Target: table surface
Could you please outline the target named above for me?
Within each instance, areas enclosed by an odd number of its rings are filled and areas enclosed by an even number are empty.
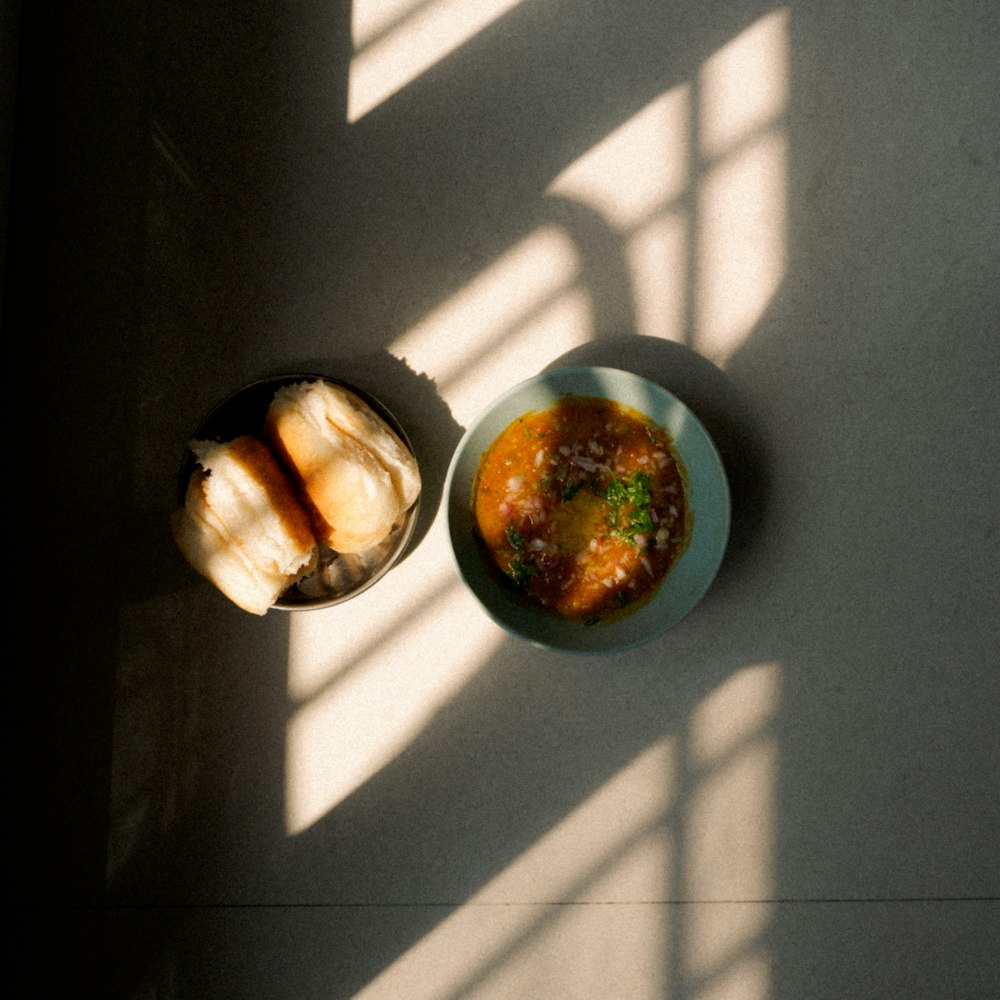
[[[660,3],[655,0],[126,5],[144,40],[135,53],[120,26],[106,35],[111,68],[91,65],[96,83],[75,100],[112,125],[127,156],[103,161],[111,130],[62,121],[81,174],[107,187],[92,215],[56,218],[78,191],[42,211],[49,247],[59,246],[71,306],[36,305],[50,324],[16,361],[38,361],[57,343],[64,403],[45,423],[74,477],[73,504],[46,499],[45,513],[98,524],[71,545],[71,579],[103,552],[105,568],[68,624],[29,628],[37,657],[64,664],[77,699],[74,735],[48,752],[101,786],[101,889],[87,898],[86,921],[106,931],[116,996],[458,998],[981,997],[996,991],[1000,931],[1000,121],[995,59],[1000,25],[991,4]],[[497,628],[461,583],[448,548],[442,493],[448,462],[464,430],[496,395],[553,366],[599,363],[649,376],[689,404],[723,454],[733,493],[733,532],[722,570],[700,605],[654,642],[619,655],[576,657],[534,649]],[[424,474],[418,529],[402,563],[350,604],[256,619],[214,591],[182,562],[166,529],[186,437],[216,402],[244,383],[288,372],[321,372],[353,382],[384,402],[411,437]],[[47,804],[36,823],[74,830],[71,808]],[[123,171],[141,182],[116,201],[110,186]],[[93,239],[72,218],[100,220]],[[61,903],[58,883],[34,901]]]

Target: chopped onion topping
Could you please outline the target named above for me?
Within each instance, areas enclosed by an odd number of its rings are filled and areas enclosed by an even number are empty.
[[[570,464],[580,468],[587,472],[593,472],[606,469],[606,467],[596,462],[587,456],[573,455],[570,460]]]

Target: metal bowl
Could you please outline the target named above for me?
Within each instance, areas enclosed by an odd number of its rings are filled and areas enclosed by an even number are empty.
[[[313,574],[288,589],[272,606],[278,610],[297,611],[324,608],[348,601],[375,584],[403,555],[414,532],[420,505],[419,497],[392,529],[390,536],[370,551],[354,556],[343,555],[321,546],[319,566]],[[404,430],[390,411],[366,391],[346,381],[325,375],[309,374],[293,374],[263,379],[242,387],[217,404],[197,426],[190,440],[228,441],[242,435],[262,436],[266,413],[275,394],[281,387],[306,381],[323,381],[346,389],[360,397],[393,430],[412,453],[413,448]],[[183,506],[189,480],[198,465],[194,455],[186,446],[178,483],[178,504]]]

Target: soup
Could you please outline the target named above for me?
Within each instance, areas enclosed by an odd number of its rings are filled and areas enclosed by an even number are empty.
[[[481,458],[473,490],[475,528],[489,557],[508,582],[540,605],[565,618],[594,622],[627,613],[652,595],[686,545],[690,518],[685,499],[684,473],[668,433],[637,411],[603,398],[567,395],[545,411],[525,413],[505,428]]]

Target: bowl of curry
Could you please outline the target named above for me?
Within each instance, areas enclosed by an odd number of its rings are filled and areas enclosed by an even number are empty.
[[[519,384],[498,398],[467,431],[452,458],[445,486],[449,536],[459,574],[492,619],[513,634],[537,646],[565,652],[610,653],[638,646],[671,629],[699,603],[718,571],[729,536],[730,494],[721,459],[704,427],[681,401],[657,384],[632,373],[612,368],[585,367],[551,370]]]

